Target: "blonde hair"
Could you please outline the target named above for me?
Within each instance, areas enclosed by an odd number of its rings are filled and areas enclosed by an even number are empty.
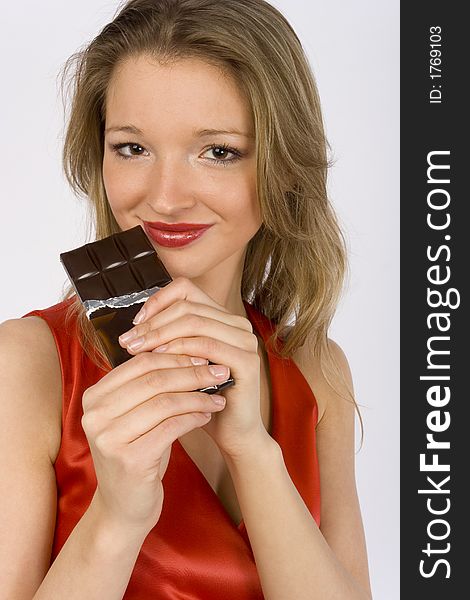
[[[233,77],[251,107],[256,136],[257,162],[257,189],[263,225],[248,244],[241,285],[241,296],[276,324],[276,328],[268,343],[271,350],[284,358],[289,357],[307,341],[310,351],[319,357],[323,374],[332,387],[330,375],[346,383],[330,349],[327,333],[341,295],[348,268],[345,241],[327,194],[328,144],[324,131],[319,95],[311,68],[298,37],[284,16],[265,0],[129,0],[119,7],[116,16],[87,46],[70,57],[63,67],[62,88],[72,89],[70,111],[63,149],[63,167],[67,180],[76,194],[85,196],[90,202],[98,240],[120,231],[108,203],[101,173],[103,154],[106,94],[112,75],[124,60],[143,55],[161,63],[187,58],[198,58],[221,69]],[[102,348],[77,298],[70,304],[68,317],[76,316],[82,344],[86,352],[96,360],[92,347]],[[346,395],[355,405],[362,425],[362,418],[351,390],[345,385]],[[70,287],[64,294],[64,299],[74,295]],[[283,339],[283,346],[279,350],[278,339]],[[293,315],[295,324],[288,328]]]

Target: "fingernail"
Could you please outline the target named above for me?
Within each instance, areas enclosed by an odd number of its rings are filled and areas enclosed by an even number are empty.
[[[124,344],[126,344],[132,340],[132,339],[136,338],[138,334],[136,330],[131,330],[119,336],[119,340]]]
[[[145,339],[142,337],[140,337],[136,339],[127,344],[130,350],[134,351],[143,346]]]
[[[154,349],[153,352],[158,352],[156,353],[164,352],[168,347],[168,345],[163,345]]]
[[[197,357],[190,357],[190,359],[193,365],[207,365],[208,363],[208,361],[206,359]]]
[[[211,395],[211,397],[214,402],[215,403],[219,405],[225,405],[226,401],[225,397],[221,395]]]
[[[220,365],[210,365],[209,368],[210,373],[217,377],[218,378],[227,378],[229,373],[229,371],[228,367]]]
[[[137,325],[141,323],[145,320],[145,315],[146,311],[144,306],[136,315],[133,321],[133,325]]]

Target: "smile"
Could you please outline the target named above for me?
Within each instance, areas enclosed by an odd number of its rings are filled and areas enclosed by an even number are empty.
[[[149,237],[159,245],[165,247],[171,247],[169,248],[185,246],[202,237],[204,234],[212,225],[208,225],[197,229],[189,229],[184,231],[178,230],[179,231],[165,229],[161,229],[152,224],[144,222],[144,228]],[[165,227],[169,227],[172,225],[168,225]]]

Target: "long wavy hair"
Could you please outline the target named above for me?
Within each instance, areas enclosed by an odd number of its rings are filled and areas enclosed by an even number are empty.
[[[310,64],[296,33],[283,15],[265,0],[129,0],[120,5],[113,20],[89,43],[66,61],[62,71],[62,96],[65,107],[69,106],[62,158],[65,175],[75,194],[86,198],[91,209],[90,214],[98,240],[120,231],[109,205],[102,177],[106,96],[112,74],[124,60],[144,55],[161,63],[187,58],[199,58],[231,75],[251,107],[256,137],[257,169],[257,189],[263,223],[248,245],[243,271],[241,296],[276,324],[275,331],[268,341],[271,350],[284,358],[289,357],[307,341],[309,351],[320,357],[321,370],[329,384],[343,397],[353,402],[363,425],[358,406],[331,351],[327,333],[341,296],[348,269],[346,243],[327,193],[327,173],[332,164],[328,157],[329,144],[325,136],[319,96]],[[62,299],[70,299],[67,318],[77,317],[78,333],[85,352],[103,367],[107,362],[98,338],[73,290],[69,286]],[[343,384],[341,393],[332,382],[339,379]]]

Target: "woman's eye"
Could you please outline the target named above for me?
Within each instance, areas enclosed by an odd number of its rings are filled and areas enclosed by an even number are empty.
[[[214,144],[205,152],[211,152],[215,159],[207,159],[218,164],[223,164],[225,167],[227,163],[233,163],[241,158],[241,152],[235,148],[230,147],[224,144],[222,145],[218,145]],[[226,158],[227,154],[233,154],[233,158]]]
[[[130,159],[141,156],[141,154],[123,154],[120,150],[128,149],[132,151],[132,152],[139,149],[143,150],[143,147],[138,144],[128,142],[130,143],[112,144],[112,150],[121,158],[126,159]]]

